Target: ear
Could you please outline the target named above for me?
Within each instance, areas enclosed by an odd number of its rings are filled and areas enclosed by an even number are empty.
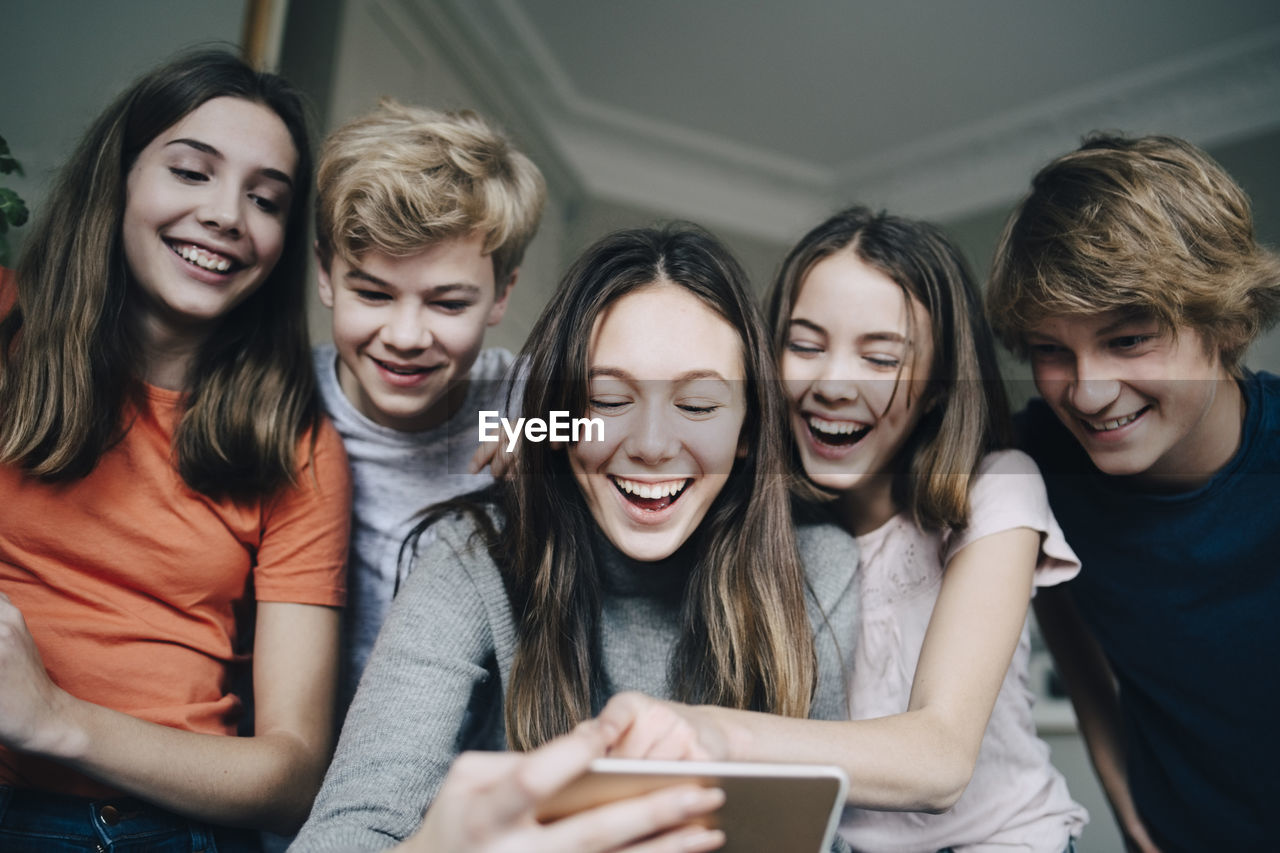
[[[943,403],[945,396],[940,390],[934,389],[929,389],[924,395],[919,398],[919,404],[921,408],[921,417],[926,416],[930,414]]]
[[[517,281],[519,273],[519,268],[511,273],[501,297],[496,300],[489,312],[486,322],[488,326],[495,326],[500,323],[504,316],[507,308],[511,292]]]
[[[325,307],[332,309],[334,305],[334,294],[329,271],[323,261],[317,242],[312,245],[316,255],[318,271],[318,290],[320,301]]]

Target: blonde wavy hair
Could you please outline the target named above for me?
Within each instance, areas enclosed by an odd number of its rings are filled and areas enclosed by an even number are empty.
[[[372,250],[403,258],[439,241],[479,231],[485,234],[484,252],[492,256],[496,282],[500,292],[519,265],[539,223],[546,196],[545,182],[537,167],[484,119],[470,111],[443,113],[403,105],[385,98],[375,110],[342,126],[325,141],[317,170],[316,234],[320,260],[327,269],[335,254],[351,261]]]
[[[1181,139],[1156,135],[1132,139],[1093,134],[1076,150],[1052,161],[1034,177],[1031,191],[1010,216],[996,250],[987,301],[988,315],[998,336],[1012,351],[1026,357],[1025,333],[1049,316],[1090,316],[1109,311],[1139,312],[1151,315],[1166,329],[1191,328],[1198,332],[1232,374],[1240,375],[1240,362],[1249,344],[1280,316],[1280,256],[1256,243],[1249,199],[1227,173],[1204,151]]]

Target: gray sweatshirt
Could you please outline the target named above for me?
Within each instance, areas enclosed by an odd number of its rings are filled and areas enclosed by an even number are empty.
[[[507,385],[503,380],[514,357],[504,349],[483,349],[469,372],[466,398],[457,412],[446,422],[422,432],[404,432],[373,422],[352,405],[338,383],[336,351],[332,345],[316,346],[313,355],[318,386],[326,409],[342,438],[352,471],[353,487],[352,539],[348,563],[348,599],[344,614],[341,680],[338,693],[340,713],[344,712],[351,700],[392,599],[397,582],[399,549],[421,510],[431,505],[488,486],[493,480],[488,470],[468,475],[466,468],[478,444],[478,411],[505,409]]]
[[[307,852],[384,850],[414,833],[457,753],[467,749],[505,749],[502,702],[515,652],[516,628],[501,577],[469,519],[451,518],[435,524],[436,539],[423,550],[394,602],[347,717],[335,755],[311,814],[290,850]],[[601,628],[602,669],[609,692],[637,690],[656,697],[669,697],[668,666],[678,634],[679,604],[688,567],[678,555],[659,564],[630,561],[602,540],[593,544],[604,568]],[[812,594],[806,602],[818,642],[819,684],[811,715],[817,719],[848,719],[844,665],[857,632],[854,574],[858,556],[854,540],[833,525],[804,525],[797,538]]]

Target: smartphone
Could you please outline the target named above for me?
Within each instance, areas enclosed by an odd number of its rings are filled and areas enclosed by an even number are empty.
[[[726,801],[719,810],[695,822],[725,831],[724,853],[825,853],[831,845],[844,805],[848,781],[843,771],[836,766],[777,763],[658,761],[604,758],[593,761],[588,770],[542,804],[536,815],[544,823],[602,805],[652,792],[668,786],[691,783],[724,790]]]

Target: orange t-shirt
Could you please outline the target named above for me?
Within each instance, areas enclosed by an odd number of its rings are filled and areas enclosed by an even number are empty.
[[[340,437],[327,421],[317,437],[313,461],[305,464],[296,486],[249,503],[214,500],[188,489],[171,462],[171,439],[182,411],[181,393],[146,386],[146,406],[137,412],[124,439],[103,455],[96,468],[84,479],[52,484],[28,477],[15,465],[0,465],[0,588],[22,612],[52,680],[72,695],[153,722],[199,733],[235,734],[242,701],[230,690],[233,677],[248,660],[253,600],[341,606],[346,595],[344,566],[349,533],[350,477]],[[52,762],[0,748],[0,784],[101,797],[111,790]],[[0,306],[10,284],[0,270]],[[306,461],[309,439],[303,439],[299,458]]]

